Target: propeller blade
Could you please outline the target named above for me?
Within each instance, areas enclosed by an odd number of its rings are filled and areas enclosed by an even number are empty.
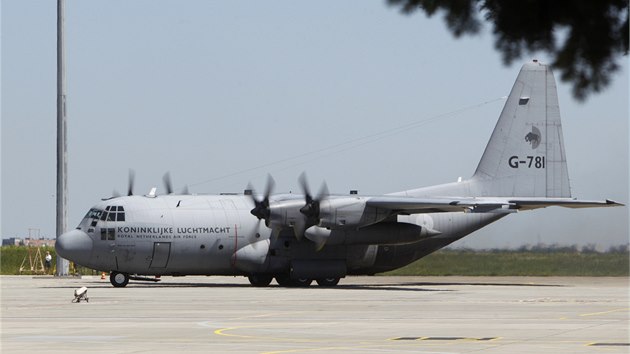
[[[280,232],[281,232],[281,228],[275,227],[273,229],[272,227],[271,239],[275,241],[278,240]],[[269,227],[269,225],[266,226]]]
[[[300,175],[298,180],[303,193],[305,195],[306,203],[307,204],[311,203],[313,200],[312,196],[311,196],[305,172],[302,172]]]
[[[261,219],[258,219],[255,227],[254,230],[256,230],[256,234],[254,236],[250,236],[253,235],[250,233],[250,235],[248,238],[249,245],[250,243],[254,249],[257,249],[258,241],[259,241],[257,235],[260,235],[260,227]]]
[[[294,232],[295,236],[298,241],[301,241],[302,237],[304,234],[306,227],[306,219],[304,218],[299,218],[295,220],[293,227]]]
[[[326,182],[324,181],[321,186],[319,191],[318,192],[318,196],[317,194],[316,200],[320,201],[328,197],[329,195],[329,191]]]
[[[189,190],[188,185],[185,185],[182,191],[183,196],[184,195],[188,195],[190,194]]]
[[[267,182],[264,195],[262,200],[258,200],[255,196],[254,188],[249,183],[247,188],[252,191],[251,198],[255,206],[250,212],[251,214],[255,216],[259,219],[265,219],[267,226],[270,215],[269,198],[275,186],[275,182],[272,176],[268,174]]]
[[[246,191],[249,191],[249,194],[246,193],[251,199],[255,201],[255,189],[251,183],[252,182],[248,182],[246,189]]]
[[[163,175],[163,180],[167,194],[171,194],[173,191],[170,175],[170,172],[166,172],[164,176]]]
[[[135,177],[135,173],[133,169],[130,169],[128,175],[128,191],[127,195],[130,196],[134,195],[133,194],[133,189]]]
[[[268,200],[268,199],[272,192],[275,186],[275,181],[271,175],[269,173],[267,176],[267,183],[264,196],[266,197],[264,198]]]
[[[256,193],[254,188],[252,184],[248,182],[247,189],[251,191],[251,195],[250,193],[249,196],[254,204],[254,208],[250,211],[251,214],[255,216],[260,220],[263,217],[260,214],[259,206],[261,202],[256,199],[255,195]]]
[[[324,181],[316,197],[314,199],[312,196],[309,189],[308,184],[305,173],[302,173],[299,178],[300,185],[305,196],[305,203],[304,207],[300,208],[300,212],[305,215],[307,219],[306,223],[311,225],[319,223],[318,222],[320,211],[320,204],[321,200],[325,199],[329,194],[327,185]]]
[[[323,239],[315,243],[315,248],[316,252],[318,252],[322,250],[326,243],[326,240],[328,239]]]
[[[306,176],[305,172],[302,172],[298,179],[300,186],[305,197],[305,205],[300,210],[301,213],[308,217],[311,217],[315,211],[314,202],[312,195],[310,194],[310,190]]]

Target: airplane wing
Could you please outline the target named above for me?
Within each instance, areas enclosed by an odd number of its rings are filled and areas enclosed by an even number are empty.
[[[368,206],[391,210],[396,214],[411,214],[428,213],[451,212],[478,212],[507,213],[514,212],[518,210],[530,210],[552,206],[556,206],[572,208],[607,207],[618,206],[623,206],[623,204],[608,200],[601,201],[581,200],[570,198],[489,198],[485,197],[481,198],[447,198],[443,197],[433,198],[422,198],[399,196],[371,197],[367,202]]]
[[[434,213],[443,212],[461,212],[474,211],[478,212],[504,209],[509,211],[511,204],[506,200],[490,200],[470,198],[420,198],[400,196],[385,196],[383,197],[376,197],[370,198],[367,202],[367,206],[391,210],[395,213],[400,214]]]

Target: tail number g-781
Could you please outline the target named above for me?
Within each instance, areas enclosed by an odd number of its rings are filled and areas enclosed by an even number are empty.
[[[518,156],[511,156],[508,161],[508,165],[512,168],[517,168],[521,167],[528,168],[545,169],[545,156],[527,156],[522,159]]]

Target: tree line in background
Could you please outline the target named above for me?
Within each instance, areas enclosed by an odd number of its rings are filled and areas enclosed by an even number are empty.
[[[502,253],[520,253],[524,252],[541,253],[582,253],[586,254],[601,253],[606,253],[619,254],[630,253],[630,244],[620,245],[614,245],[609,247],[604,251],[598,250],[597,244],[588,244],[583,246],[573,245],[566,245],[554,244],[550,245],[544,244],[538,244],[534,245],[523,245],[517,248],[511,249],[502,248],[482,249],[474,249],[465,247],[447,248],[442,251],[468,252],[472,253],[479,252]]]

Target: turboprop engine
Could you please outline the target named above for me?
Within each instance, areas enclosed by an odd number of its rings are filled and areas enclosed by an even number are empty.
[[[314,242],[319,250],[325,245],[352,244],[383,244],[396,245],[413,243],[423,239],[436,236],[441,234],[441,232],[425,227],[413,224],[405,223],[387,222],[364,227],[358,230],[329,229],[317,226],[311,226],[304,233],[305,237]]]
[[[389,211],[372,207],[366,206],[367,198],[355,196],[353,197],[332,197],[319,201],[319,222],[317,226],[334,229],[355,229],[373,224],[384,220],[390,215]]]
[[[270,201],[270,195],[275,183],[269,175],[266,190],[261,200],[257,199],[252,192],[251,196],[255,207],[250,212],[260,219],[264,219],[267,226],[273,229],[292,228],[297,239],[301,239],[306,229],[315,226],[337,230],[356,230],[382,221],[390,216],[390,211],[373,207],[367,206],[367,198],[356,196],[329,196],[325,182],[315,198],[310,194],[304,173],[299,178],[304,198],[291,195],[280,195]],[[249,190],[254,190],[250,185]]]

